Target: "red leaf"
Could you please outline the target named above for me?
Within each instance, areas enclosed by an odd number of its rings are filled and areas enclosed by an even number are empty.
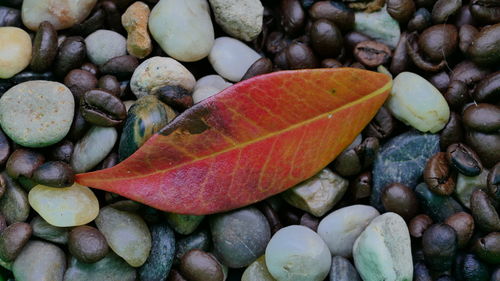
[[[251,204],[283,191],[312,176],[334,159],[359,133],[373,117],[388,95],[392,83],[389,77],[379,73],[356,69],[321,69],[277,72],[253,78],[239,83],[189,109],[151,138],[134,154],[116,166],[105,170],[76,175],[80,184],[113,192],[161,210],[185,214],[208,214],[229,210]]]

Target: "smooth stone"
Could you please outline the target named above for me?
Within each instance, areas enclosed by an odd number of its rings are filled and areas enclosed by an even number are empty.
[[[320,217],[327,213],[342,197],[345,193],[350,182],[326,168],[316,174],[316,175],[286,191],[282,195],[286,202],[297,208],[305,211],[317,217]]]
[[[121,56],[126,55],[127,51],[127,45],[126,38],[120,34],[114,31],[101,29],[94,32],[86,37],[85,40],[87,55],[91,62],[97,65],[102,65],[111,59],[117,57]]]
[[[54,27],[57,30],[65,29],[83,21],[90,13],[97,2],[97,0],[61,0],[57,1],[49,0],[24,0],[22,6],[22,18],[23,24],[33,31],[38,30],[40,24],[44,21],[49,21]]]
[[[135,69],[130,82],[131,89],[137,98],[140,98],[149,94],[156,88],[169,85],[172,86],[179,86],[190,92],[192,91],[196,83],[194,76],[181,64],[177,61],[171,58],[155,56],[157,57],[152,57],[144,61]]]
[[[470,198],[473,192],[478,189],[486,189],[487,185],[488,170],[484,169],[479,175],[471,177],[466,176],[460,173],[458,173],[454,192],[457,198],[461,204],[470,209]]]
[[[215,17],[215,20],[222,28],[225,32],[233,37],[246,41],[251,41],[257,37],[262,30],[263,20],[264,8],[259,0],[241,0],[237,1],[229,0],[209,0],[212,9]]]
[[[353,254],[355,265],[360,275],[364,281],[378,281],[382,280],[389,281],[411,281],[413,278],[413,264],[412,259],[410,235],[404,219],[394,213],[389,212],[379,216],[372,221],[361,234],[356,241],[353,248]]]
[[[58,82],[46,81],[27,81],[10,88],[0,99],[0,123],[4,132],[17,144],[28,147],[43,147],[51,145],[58,142],[64,138],[69,131],[73,120],[75,102],[71,91],[64,85]]]
[[[449,196],[444,196],[438,195],[430,191],[425,183],[421,183],[415,187],[415,191],[421,207],[423,211],[431,217],[434,222],[441,222],[445,221],[448,217],[456,213],[464,211],[462,207],[453,197]]]
[[[29,34],[25,31],[16,27],[0,27],[0,43],[0,79],[7,79],[12,77],[26,68],[30,63],[32,55],[32,43]]]
[[[51,225],[61,227],[69,227],[87,224],[95,219],[99,213],[99,203],[93,192],[88,187],[75,183],[71,187],[61,188],[57,188],[40,185],[35,186],[29,193],[28,197],[31,207],[45,220]]]
[[[228,270],[227,266],[221,264],[213,254],[205,252],[198,250],[191,250],[183,256],[180,262],[179,271],[187,280],[192,281],[222,281],[226,280],[227,276]]]
[[[191,215],[187,215],[172,213],[166,213],[165,217],[168,223],[173,229],[176,232],[183,235],[188,235],[195,231],[204,218],[206,216]]]
[[[128,112],[126,120],[122,130],[118,150],[119,160],[122,161],[131,155],[151,137],[176,117],[176,113],[168,106],[162,102],[154,95],[148,95],[137,99]]]
[[[318,227],[317,233],[325,242],[328,246],[333,257],[334,256],[341,256],[347,258],[352,257],[352,249],[355,242],[358,237],[370,222],[376,217],[380,215],[376,208],[366,205],[353,205],[339,209],[331,213],[322,219]]]
[[[219,257],[221,262],[231,268],[239,268],[247,266],[263,254],[271,236],[270,227],[266,217],[260,211],[253,207],[244,208],[211,217],[210,225],[215,255]]]
[[[385,7],[380,10],[376,12],[369,13],[363,12],[359,12],[355,13],[355,21],[354,30],[364,34],[379,42],[383,43],[389,46],[394,49],[399,41],[401,32],[398,22],[390,16]]]
[[[66,268],[66,260],[64,252],[58,247],[50,243],[38,241],[30,241],[23,249],[14,262],[12,268],[13,274],[17,281],[62,281],[64,272]]]
[[[142,218],[136,214],[130,212],[122,211],[109,207],[105,207],[101,209],[99,214],[95,221],[98,228],[106,238],[110,247],[114,252],[125,260],[129,264],[134,267],[139,267],[145,263],[149,255],[152,245],[152,241],[151,234],[146,224]]]
[[[14,261],[17,256],[28,241],[32,234],[32,229],[30,225],[22,222],[18,222],[10,225],[5,229],[0,232],[0,259],[7,261]]]
[[[121,17],[121,21],[128,34],[127,39],[127,50],[129,54],[141,59],[149,55],[152,50],[152,43],[148,31],[148,23],[150,12],[148,5],[142,2],[138,1],[130,5]]]
[[[32,227],[33,231],[33,236],[41,239],[60,244],[67,244],[68,240],[69,229],[64,227],[57,227],[50,224],[46,221],[40,216],[35,216],[30,223]]]
[[[201,78],[197,81],[192,94],[194,103],[197,103],[212,96],[229,87],[233,85],[232,83],[228,82],[218,75],[208,75]]]
[[[176,241],[176,250],[174,263],[178,264],[183,255],[190,251],[190,250],[197,249],[207,252],[210,250],[211,244],[210,236],[209,231],[205,229],[195,233],[194,233],[181,239]]]
[[[81,173],[89,171],[106,158],[113,148],[116,142],[118,133],[114,127],[102,127],[94,126],[88,130],[86,134],[75,144],[73,153],[71,159],[71,165],[75,173]]]
[[[343,257],[339,256],[332,256],[332,264],[329,275],[329,281],[361,281],[360,277],[356,269],[349,260]]]
[[[331,254],[326,244],[315,232],[304,226],[296,225],[292,225],[281,229],[275,233],[266,248],[265,255],[266,265],[271,275],[278,281],[323,281],[329,273],[331,262]]]
[[[421,177],[426,163],[429,158],[440,150],[439,143],[439,135],[429,134],[424,134],[414,131],[409,131],[393,138],[381,147],[377,156],[374,162],[372,174],[373,176],[373,183],[371,199],[371,205],[375,207],[379,210],[383,210],[381,199],[382,190],[389,184],[396,182],[403,184],[413,189],[419,181]]]
[[[161,280],[166,276],[167,276],[172,266],[174,260],[176,248],[175,235],[171,228],[166,223],[161,223],[159,224],[155,224],[150,227],[152,243],[151,251],[146,261],[139,269],[139,276],[141,281],[152,281]]]
[[[5,180],[6,186],[5,192],[1,198],[0,196],[0,213],[4,216],[7,223],[8,224],[19,222],[24,222],[28,217],[30,212],[30,208],[26,191],[21,188],[18,183],[8,176],[5,170],[2,174]]]
[[[243,273],[242,278],[241,276],[241,281],[276,281],[269,272],[266,265],[265,260],[265,256],[262,256],[259,258],[247,267]]]
[[[84,263],[79,261],[73,257],[69,260],[68,268],[64,275],[64,281],[88,281],[92,280],[107,281],[136,281],[136,270],[125,262],[125,261],[114,253],[111,252],[99,261],[95,263]]]
[[[444,128],[448,121],[450,116],[450,110],[448,105],[442,94],[429,82],[419,75],[409,72],[402,72],[393,79],[393,86],[387,103],[387,107],[396,118],[404,123],[409,125],[422,132],[428,132],[435,133]]]
[[[180,61],[191,62],[200,60],[206,57],[209,53],[214,43],[214,31],[211,19],[209,6],[207,0],[160,0],[152,10],[149,19],[149,29],[154,39],[168,55]]]
[[[251,65],[260,58],[260,55],[252,49],[240,41],[236,39],[228,37],[220,37],[215,40],[214,45],[208,57],[211,64],[215,71],[224,78],[230,81],[235,82],[240,81],[243,76]]]

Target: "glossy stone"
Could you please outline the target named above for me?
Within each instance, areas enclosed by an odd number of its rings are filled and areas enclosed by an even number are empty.
[[[199,249],[203,251],[209,251],[211,247],[211,241],[209,232],[205,229],[180,239],[176,240],[175,253],[175,258],[174,263],[178,264],[183,255],[191,250],[195,249]]]
[[[106,256],[109,252],[109,248],[105,238],[96,228],[85,225],[73,228],[69,234],[68,245],[68,249],[71,254],[80,261],[86,263],[94,263],[100,260]]]
[[[176,232],[183,235],[188,235],[195,231],[202,221],[205,216],[190,215],[186,215],[171,213],[166,213],[165,217],[168,223],[173,229]]]
[[[450,226],[456,231],[457,237],[458,247],[461,248],[465,247],[468,242],[472,236],[474,232],[475,227],[475,223],[473,217],[469,214],[465,212],[459,212],[447,218],[444,223]]]
[[[99,261],[95,263],[84,263],[73,257],[69,260],[68,267],[64,275],[64,281],[87,281],[91,280],[110,281],[135,281],[137,275],[135,269],[129,265],[121,258],[111,251],[109,254]]]
[[[406,186],[398,183],[393,183],[384,188],[382,195],[382,202],[385,210],[390,212],[394,212],[401,216],[406,220],[413,218],[417,214],[419,207],[417,198],[413,190]]]
[[[234,84],[228,82],[218,75],[207,75],[197,80],[196,84],[194,88],[192,96],[193,96],[193,103],[198,103],[205,99],[218,93],[224,89]]]
[[[422,247],[426,263],[429,268],[436,271],[441,272],[451,269],[452,265],[454,261],[457,249],[457,242],[458,242],[456,233],[453,228],[445,224],[434,224],[424,232],[422,239]]]
[[[64,227],[76,226],[86,224],[94,220],[97,216],[99,212],[99,203],[93,192],[87,187],[75,183],[71,187],[61,188],[55,188],[42,185],[38,185],[33,188],[28,195],[29,203],[34,210],[39,213],[41,217],[49,223],[55,226]]]
[[[179,268],[180,272],[189,280],[196,281],[222,281],[226,279],[227,273],[227,268],[220,263],[215,256],[209,253],[204,252],[200,250],[191,250],[182,257]]]

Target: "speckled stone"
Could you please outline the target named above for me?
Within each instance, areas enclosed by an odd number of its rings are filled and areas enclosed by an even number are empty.
[[[128,34],[127,39],[127,50],[129,54],[134,56],[138,58],[143,58],[147,56],[151,53],[152,49],[152,44],[151,39],[148,32],[148,22],[150,11],[149,7],[144,2],[137,1],[128,7],[121,19],[122,23]]]
[[[410,131],[395,137],[382,146],[375,160],[373,170],[373,185],[371,197],[371,204],[379,210],[383,210],[381,199],[381,194],[384,187],[393,182],[398,182],[407,186],[414,188],[422,175],[423,170],[428,159],[433,155],[439,151],[439,135],[431,134],[422,134],[416,131]]]
[[[24,69],[30,64],[32,53],[32,45],[30,35],[25,31],[16,27],[0,27],[0,49],[0,78],[5,79],[10,78]]]
[[[0,99],[0,123],[3,130],[14,142],[23,146],[30,147],[44,147],[56,143],[65,137],[69,130],[73,121],[74,107],[74,99],[72,94],[66,86],[58,82],[46,81],[29,81],[17,85],[9,89]]]
[[[139,271],[140,281],[154,281],[161,280],[168,275],[174,260],[176,248],[175,237],[174,233],[170,227],[165,223],[161,223],[157,224],[151,225],[150,229],[152,238],[152,247],[148,258],[144,264],[140,267]]]
[[[262,30],[264,8],[262,5],[260,0],[240,0],[236,1],[232,0],[209,0],[212,9],[215,17],[215,21],[221,26],[224,31],[233,37],[246,41],[250,41],[256,38]]]

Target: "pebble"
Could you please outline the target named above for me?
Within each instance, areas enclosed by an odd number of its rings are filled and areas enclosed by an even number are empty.
[[[194,76],[181,64],[177,61],[171,58],[155,56],[148,59],[143,62],[135,69],[130,82],[131,89],[137,98],[140,98],[147,95],[156,88],[169,85],[174,86],[179,86],[190,92],[192,91],[196,83]]]
[[[339,256],[332,256],[332,264],[329,275],[329,281],[361,281],[358,273],[356,269],[349,260],[343,257]]]
[[[57,227],[52,225],[47,222],[40,216],[36,216],[30,223],[32,227],[33,231],[33,236],[41,239],[60,244],[65,244],[68,242],[69,228],[61,227]]]
[[[212,74],[213,75],[208,75],[201,78],[197,80],[192,94],[194,103],[197,103],[212,96],[229,87],[233,85],[232,83],[228,82],[218,75]]]
[[[32,55],[32,45],[30,35],[25,31],[16,27],[0,27],[0,42],[3,42],[0,46],[0,79],[6,79],[12,77],[26,68],[30,63]]]
[[[152,245],[151,234],[146,224],[142,218],[134,213],[118,210],[111,207],[105,207],[101,209],[99,214],[95,221],[98,228],[103,234],[112,250],[129,264],[134,267],[139,267],[145,263],[149,255]]]
[[[265,258],[267,267],[272,276],[278,281],[323,281],[329,273],[331,262],[331,256],[328,247],[318,234],[306,227],[297,225],[292,225],[281,229],[275,233],[267,246],[265,253]]]
[[[121,258],[111,251],[109,254],[99,261],[94,263],[84,263],[73,257],[71,257],[68,264],[68,268],[64,276],[64,281],[88,281],[92,280],[107,281],[135,281],[137,275],[135,269],[129,265]]]
[[[52,225],[60,227],[68,227],[82,225],[86,224],[94,220],[97,216],[99,212],[99,203],[93,192],[87,187],[75,183],[71,187],[63,188],[57,188],[40,185],[35,186],[29,193],[28,197],[31,207],[45,220]]]
[[[458,201],[464,205],[465,207],[470,208],[470,198],[473,192],[478,189],[483,189],[487,187],[487,182],[488,170],[483,169],[481,173],[477,176],[471,177],[466,176],[460,173],[458,173],[456,184],[454,192]]]
[[[429,82],[420,76],[410,72],[401,72],[394,80],[390,96],[387,102],[388,108],[394,116],[401,121],[423,132],[428,132],[435,133],[443,129],[448,121],[450,114],[450,110],[448,105],[442,94]]]
[[[19,222],[24,222],[28,217],[30,212],[30,208],[27,194],[21,187],[18,183],[8,176],[6,172],[2,172],[6,184],[6,188],[5,192],[1,198],[0,196],[0,213],[4,216],[7,223],[8,224]]]
[[[262,256],[259,258],[247,267],[244,272],[241,278],[241,281],[276,281],[269,272],[266,265],[265,260],[265,256]]]
[[[176,248],[175,249],[176,244],[174,232],[172,230],[166,223],[159,223],[151,226],[150,228],[152,239],[152,244],[151,251],[148,258],[139,270],[139,276],[141,281],[152,281],[161,280],[168,275],[174,260]]]
[[[66,136],[71,126],[73,118],[75,102],[72,94],[66,86],[58,82],[46,81],[27,81],[13,87],[3,94],[0,100],[0,123],[4,132],[17,144],[28,147],[43,147],[51,145],[58,142]]]
[[[87,263],[94,263],[100,260],[106,256],[109,252],[109,248],[105,238],[96,228],[89,226],[86,225],[73,228],[69,234],[68,245],[68,249],[71,254],[76,258],[81,261]]]
[[[328,246],[333,257],[334,256],[341,256],[349,259],[352,255],[352,250],[354,243],[358,237],[370,222],[381,214],[374,208],[367,205],[353,205],[339,209],[331,213],[321,220],[317,233],[325,242]]]
[[[198,232],[192,234],[181,239],[176,241],[176,245],[175,258],[174,263],[178,264],[183,255],[191,250],[195,249],[199,249],[203,251],[209,251],[211,247],[210,235],[207,229],[205,229]]]
[[[49,21],[54,27],[57,30],[69,28],[76,24],[81,22],[88,16],[98,0],[62,0],[58,1],[48,0],[25,0],[22,5],[22,23],[30,29],[35,31],[38,30],[40,23],[44,21]]]
[[[390,16],[385,7],[380,10],[376,12],[369,13],[365,12],[359,12],[355,13],[355,19],[354,30],[366,35],[379,42],[386,44],[392,48],[396,47],[399,40],[401,34],[398,22]]]
[[[345,193],[350,182],[326,168],[314,176],[290,189],[283,193],[283,198],[291,205],[307,212],[317,217],[321,217],[334,207],[334,206],[342,197]]]
[[[149,55],[152,50],[152,43],[148,31],[148,22],[150,11],[149,7],[144,2],[137,1],[128,7],[121,19],[123,27],[125,28],[128,34],[126,41],[127,43],[127,50],[129,54],[141,59]]]
[[[87,55],[91,62],[97,65],[102,65],[109,61],[110,59],[121,56],[126,55],[127,49],[127,43],[125,37],[118,33],[114,31],[101,29],[94,32],[86,37],[85,40]]]
[[[240,41],[229,37],[218,37],[215,41],[214,45],[208,57],[211,64],[215,71],[224,78],[230,81],[235,82],[240,81],[243,76],[252,64],[260,58],[260,55],[252,49]]]
[[[439,151],[439,136],[432,134],[422,134],[415,131],[411,131],[395,137],[382,146],[375,160],[373,168],[373,185],[371,199],[372,205],[382,211],[381,195],[384,188],[389,184],[396,182],[403,184],[413,189],[419,181],[427,161],[430,157]]]
[[[449,196],[444,196],[438,195],[430,191],[425,183],[421,183],[415,187],[415,192],[420,204],[422,210],[427,214],[436,222],[442,222],[455,213],[464,211],[462,207],[453,197]]]
[[[259,0],[242,0],[238,1],[226,0],[209,0],[212,9],[215,17],[215,20],[218,24],[225,32],[233,37],[246,41],[252,41],[259,35],[262,30],[264,8]]]
[[[225,281],[227,274],[227,267],[223,265],[217,260],[215,256],[209,253],[204,252],[200,250],[192,250],[185,254],[182,259],[179,268],[180,271],[184,277],[191,281]]]
[[[270,227],[266,217],[260,211],[253,207],[245,208],[217,215],[211,218],[210,225],[214,247],[215,254],[220,258],[222,263],[232,268],[239,268],[247,266],[263,254],[271,236]]]
[[[39,241],[29,241],[18,256],[13,264],[12,271],[14,276],[17,281],[63,281],[63,275],[66,268],[66,260],[64,252],[58,247],[50,243]]]
[[[155,40],[168,55],[180,61],[191,62],[200,60],[206,57],[209,53],[214,43],[214,31],[211,19],[209,6],[207,0],[160,0],[152,10],[149,19],[149,30]]]
[[[173,229],[177,233],[184,235],[188,235],[194,232],[203,220],[205,216],[191,215],[187,215],[172,213],[166,213],[165,217],[168,223]]]
[[[18,222],[10,225],[7,228],[0,232],[0,259],[4,261],[14,261],[24,246],[30,238],[32,234],[32,229],[30,225],[22,222]]]
[[[389,281],[408,280],[412,280],[413,276],[413,266],[411,250],[411,244],[409,232],[404,219],[394,213],[389,212],[379,216],[372,221],[361,234],[356,241],[353,248],[353,256],[356,267],[360,275],[364,281],[377,281],[384,280]]]
[[[82,173],[91,170],[107,156],[114,146],[117,139],[117,130],[113,127],[102,127],[94,126],[87,131],[87,132],[75,145],[71,160],[71,165],[75,173]]]

